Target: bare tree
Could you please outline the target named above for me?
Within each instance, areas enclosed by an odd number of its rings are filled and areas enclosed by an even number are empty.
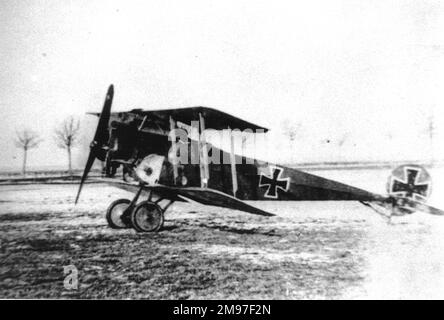
[[[349,135],[351,135],[347,132],[345,132],[338,141],[338,146],[341,147],[343,146],[345,142],[349,139]]]
[[[293,121],[289,119],[285,119],[282,123],[281,130],[285,137],[288,138],[288,152],[289,152],[287,161],[292,164],[294,160],[294,156],[293,149],[294,143],[297,137],[300,133],[302,125],[298,122],[293,122]]]
[[[24,153],[23,160],[22,174],[24,175],[26,174],[27,154],[28,150],[32,149],[37,147],[41,141],[42,141],[37,133],[29,129],[24,129],[20,131],[17,131],[16,134],[15,145],[19,148],[23,149]]]
[[[288,137],[291,142],[293,142],[298,134],[301,128],[301,124],[299,123],[295,123],[291,122],[287,119],[283,121],[282,125],[283,133]]]
[[[73,147],[77,144],[79,139],[80,127],[79,120],[71,116],[63,121],[55,130],[55,138],[57,145],[59,148],[67,150],[68,158],[68,170],[70,175],[72,175],[72,167],[71,152]]]

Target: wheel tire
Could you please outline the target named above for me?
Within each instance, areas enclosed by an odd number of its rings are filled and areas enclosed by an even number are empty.
[[[123,214],[128,207],[131,201],[127,199],[119,199],[111,203],[107,210],[106,215],[106,219],[108,223],[109,226],[114,229],[121,229],[130,227],[129,223],[124,220],[123,219]]]
[[[132,225],[135,230],[139,232],[157,232],[163,226],[164,218],[163,210],[156,204],[150,201],[143,201],[136,206],[133,210],[131,214],[131,219]]]

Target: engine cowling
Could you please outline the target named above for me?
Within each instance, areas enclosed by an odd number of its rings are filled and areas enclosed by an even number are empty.
[[[138,180],[144,183],[151,185],[157,184],[161,173],[165,157],[155,154],[151,154],[146,156],[135,169],[135,173]]]

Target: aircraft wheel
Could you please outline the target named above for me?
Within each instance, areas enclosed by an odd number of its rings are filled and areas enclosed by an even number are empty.
[[[109,226],[114,229],[119,229],[126,228],[130,227],[129,221],[125,221],[125,220],[129,220],[123,216],[125,211],[128,207],[131,201],[127,199],[119,199],[111,203],[107,210],[106,215],[106,219],[108,223]]]
[[[163,226],[164,218],[163,210],[156,204],[150,201],[143,201],[137,205],[134,209],[131,214],[131,221],[133,226],[136,231],[141,232],[155,232],[159,230]]]

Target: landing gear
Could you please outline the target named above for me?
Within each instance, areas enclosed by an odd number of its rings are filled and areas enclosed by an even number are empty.
[[[129,217],[125,217],[125,213],[129,207],[131,202],[129,199],[118,199],[110,204],[106,212],[106,219],[110,227],[114,229],[120,229],[132,227],[131,226]]]
[[[133,227],[137,232],[157,232],[162,228],[164,221],[164,213],[173,202],[171,199],[164,208],[160,207],[159,203],[165,199],[161,198],[153,202],[151,198],[151,191],[149,194],[148,199],[137,204],[137,202],[144,188],[142,185],[132,201],[125,199],[120,199],[113,202],[108,208],[106,213],[106,217],[108,224],[111,228],[118,229]]]
[[[131,221],[134,229],[139,232],[155,232],[159,230],[163,226],[164,218],[164,211],[156,203],[149,201],[143,201],[136,206],[133,210],[131,214]]]

